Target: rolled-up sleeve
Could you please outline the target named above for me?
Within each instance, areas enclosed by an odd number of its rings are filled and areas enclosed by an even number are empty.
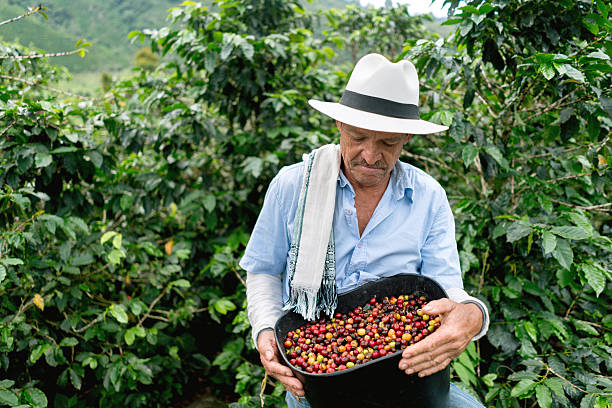
[[[283,210],[282,203],[279,199],[279,183],[278,178],[274,178],[270,184],[264,200],[263,206],[251,235],[244,254],[239,263],[242,268],[251,273],[262,273],[280,275],[286,270],[286,259],[289,247],[286,216]]]

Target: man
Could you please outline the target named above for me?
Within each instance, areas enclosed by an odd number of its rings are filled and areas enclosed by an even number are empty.
[[[448,128],[418,118],[419,83],[415,68],[409,61],[391,62],[379,54],[368,54],[357,63],[339,103],[309,101],[314,108],[335,119],[340,135],[341,160],[338,171],[329,177],[335,193],[320,203],[330,211],[331,226],[324,231],[327,221],[320,221],[324,237],[331,228],[330,246],[333,250],[334,289],[343,293],[371,280],[400,273],[419,273],[436,280],[451,297],[430,302],[424,309],[425,313],[441,316],[442,324],[436,332],[404,350],[398,368],[410,375],[426,376],[443,369],[466,348],[470,341],[484,335],[488,327],[488,315],[484,304],[464,293],[454,233],[454,219],[443,188],[425,172],[398,160],[403,147],[413,135],[439,132]],[[296,281],[301,278],[295,264],[296,228],[309,228],[299,218],[304,211],[304,189],[311,195],[308,184],[310,167],[303,162],[283,168],[270,184],[263,207],[240,265],[247,271],[247,299],[254,340],[266,371],[286,386],[288,407],[309,407],[300,397],[304,395],[303,385],[279,359],[272,329],[284,307],[304,311],[295,302]],[[451,407],[482,407],[479,403],[455,386],[451,386]],[[297,240],[301,242],[311,231],[302,231]],[[321,288],[316,284],[314,293]]]

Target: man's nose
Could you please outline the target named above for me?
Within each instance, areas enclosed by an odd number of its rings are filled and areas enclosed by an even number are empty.
[[[362,158],[366,161],[368,165],[374,165],[380,158],[380,153],[375,143],[370,141],[370,142],[366,143],[363,149],[362,154]]]

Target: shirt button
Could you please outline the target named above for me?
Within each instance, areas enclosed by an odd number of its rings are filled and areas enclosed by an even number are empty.
[[[353,214],[352,213],[352,211],[350,210],[346,210],[346,214],[349,215]]]
[[[357,245],[359,249],[360,248],[362,247],[362,243],[361,242]]]

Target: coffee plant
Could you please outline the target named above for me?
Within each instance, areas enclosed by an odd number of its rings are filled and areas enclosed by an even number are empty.
[[[402,158],[426,170],[443,184],[453,205],[465,288],[488,303],[491,314],[491,331],[452,363],[454,381],[492,407],[609,407],[612,396],[612,355],[610,203],[610,130],[612,126],[612,42],[609,4],[603,0],[577,1],[446,0],[454,33],[444,40],[424,31],[421,17],[409,18],[399,10],[351,9],[320,14],[307,14],[297,1],[218,0],[205,4],[188,1],[169,11],[169,26],[129,34],[161,57],[155,69],[139,70],[94,100],[55,90],[52,83],[67,73],[49,63],[50,54],[12,44],[0,45],[0,406],[171,406],[197,385],[211,386],[234,407],[283,406],[283,387],[271,381],[262,391],[263,370],[251,342],[245,308],[244,273],[237,265],[262,202],[268,182],[282,166],[296,162],[310,148],[337,140],[333,121],[309,109],[307,99],[337,100],[347,79],[349,60],[374,51],[414,61],[421,75],[421,117],[451,126],[448,133],[412,138]],[[71,53],[85,54],[88,44],[81,41]]]

